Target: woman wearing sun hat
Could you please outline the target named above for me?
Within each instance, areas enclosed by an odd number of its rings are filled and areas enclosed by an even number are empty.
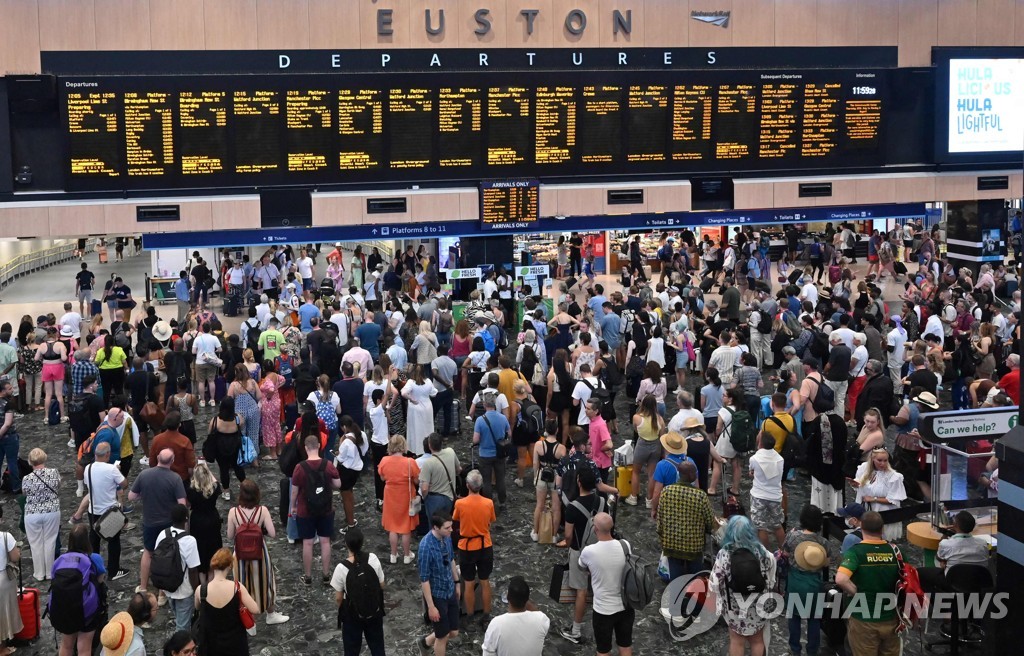
[[[824,585],[822,570],[827,570],[830,560],[838,559],[838,553],[829,541],[820,536],[824,517],[818,507],[808,504],[801,511],[799,520],[800,526],[789,531],[782,546],[782,551],[789,560],[790,566],[787,577],[787,604],[790,608],[788,612],[789,643],[791,654],[801,655],[801,627],[803,620],[807,620],[807,654],[817,654],[820,643],[820,633],[822,608],[815,603]]]
[[[651,506],[651,516],[656,519],[657,515],[658,501],[664,488],[669,485],[676,483],[678,479],[678,467],[685,462],[694,462],[687,454],[688,444],[685,438],[677,432],[669,432],[659,438],[665,456],[658,462],[651,477],[654,482],[654,488]]]
[[[712,460],[722,466],[726,461],[718,454],[714,446],[708,438],[705,423],[701,418],[689,417],[684,420],[682,433],[687,445],[686,455],[695,463],[698,473],[698,481],[700,488],[706,492],[708,488],[708,473]]]

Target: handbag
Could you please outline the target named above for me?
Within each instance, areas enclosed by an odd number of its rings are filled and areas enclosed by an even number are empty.
[[[143,406],[140,413],[142,419],[151,427],[155,429],[162,428],[165,418],[165,413],[156,402],[148,401]]]
[[[496,448],[496,457],[504,457],[508,454],[506,450],[510,445],[510,440],[505,435],[500,439],[498,439],[496,434],[487,418],[485,413],[482,417],[487,425],[492,438],[494,440]]]
[[[415,492],[413,488],[411,476],[411,459],[408,465],[409,476],[408,479],[410,494],[409,508],[408,513],[410,517],[416,517],[421,513],[422,500],[418,493]]]
[[[241,599],[239,599],[239,615],[241,623],[248,633],[254,634],[255,620],[250,610],[241,603]],[[239,584],[236,580],[235,585],[235,595],[239,597]]]
[[[123,529],[127,521],[125,516],[119,506],[115,505],[109,508],[101,515],[96,520],[92,525],[93,530],[102,538],[108,540],[115,538]],[[88,479],[90,491],[94,489],[91,477],[93,464],[88,466]],[[90,514],[94,515],[92,503],[92,496],[90,493]]]
[[[253,463],[256,458],[256,449],[253,440],[248,436],[242,435],[238,453],[237,464],[240,466],[247,466]]]

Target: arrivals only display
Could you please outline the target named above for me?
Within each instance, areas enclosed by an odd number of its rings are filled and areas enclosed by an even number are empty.
[[[754,170],[776,168],[883,165],[887,101],[887,70],[834,70],[720,71],[491,73],[196,76],[127,76],[65,77],[59,79],[62,126],[66,139],[67,190],[160,189],[415,180],[447,180],[547,176]]]

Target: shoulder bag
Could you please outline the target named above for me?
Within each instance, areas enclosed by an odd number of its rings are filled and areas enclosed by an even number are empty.
[[[411,476],[411,459],[408,465],[408,482],[410,493],[410,497],[408,513],[410,517],[415,517],[419,515],[422,507],[422,500],[417,490],[414,489]]]
[[[98,517],[92,525],[93,530],[102,538],[108,540],[112,539],[118,536],[123,529],[126,523],[126,518],[119,506],[115,504]],[[93,502],[94,487],[91,477],[93,465],[91,463],[88,467],[88,475],[90,498],[90,514],[95,516]]]
[[[510,441],[507,436],[503,436],[499,439],[492,426],[486,416],[486,412],[482,417],[487,425],[496,446],[496,456],[500,458],[506,456],[506,449],[510,446]]]

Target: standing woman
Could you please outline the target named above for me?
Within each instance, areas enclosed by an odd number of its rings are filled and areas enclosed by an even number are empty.
[[[404,405],[400,390],[409,382],[406,372],[394,366],[387,354],[382,354],[379,361],[387,376],[388,387],[385,392],[385,399],[387,403],[389,432],[393,435],[398,434],[405,435],[407,425]]]
[[[68,421],[66,413],[63,394],[63,386],[65,375],[65,364],[68,360],[68,353],[66,347],[58,341],[57,329],[51,326],[47,330],[45,341],[36,351],[34,358],[42,363],[41,379],[44,391],[44,404],[43,409],[47,416],[53,399],[55,395],[59,405],[59,413],[62,421]],[[107,380],[103,380],[105,401],[109,401]],[[122,360],[120,371],[120,381],[123,386],[124,374],[124,364]],[[108,336],[108,343],[112,344],[113,338]],[[49,420],[44,415],[44,424]],[[101,365],[101,377],[104,371]]]
[[[868,460],[860,465],[851,483],[856,490],[856,502],[864,505],[866,509],[880,512],[897,508],[907,497],[904,485],[904,477],[890,466],[889,454],[883,446],[870,450]],[[888,541],[896,541],[903,536],[903,522],[893,522],[884,525],[884,538]]]
[[[995,325],[989,322],[981,323],[977,339],[972,339],[972,345],[975,355],[975,359],[978,363],[976,366],[976,374],[978,378],[985,378],[995,380],[993,376],[996,366],[996,359],[994,354],[995,348]]]
[[[388,455],[382,459],[378,465],[379,476],[385,481],[384,501],[382,509],[382,527],[389,533],[390,553],[390,561],[393,565],[397,562],[399,536],[401,539],[405,565],[412,563],[416,555],[410,549],[411,534],[420,521],[418,515],[410,516],[410,501],[419,489],[420,468],[414,459],[405,457],[407,442],[404,436],[397,434],[391,436],[388,446]]]
[[[383,621],[384,613],[383,606],[379,607],[373,617],[360,617],[351,601],[346,598],[348,576],[358,563],[368,566],[376,576],[382,590],[384,586],[384,574],[379,560],[375,554],[364,552],[364,537],[362,531],[357,528],[346,533],[345,541],[349,556],[336,566],[330,583],[335,592],[335,602],[339,608],[339,616],[342,626],[344,656],[358,656],[361,650],[363,636],[365,635],[368,650],[371,656],[385,656],[385,647]]]
[[[279,391],[285,380],[280,374],[276,373],[273,361],[265,360],[262,366],[263,377],[259,386],[262,399],[260,406],[261,417],[260,432],[262,443],[269,451],[268,455],[264,456],[264,460],[276,460],[279,455],[282,441],[281,416],[282,408],[282,396]]]
[[[101,298],[105,303],[108,309],[109,315],[109,320],[113,323],[116,319],[116,312],[118,304],[114,289],[114,280],[116,277],[116,273],[111,273],[109,278],[105,283]],[[103,248],[103,263],[105,263],[106,251],[105,245]],[[97,248],[99,252],[99,245]]]
[[[43,365],[41,361],[36,359],[38,346],[36,335],[32,332],[28,332],[23,337],[19,337],[19,357],[20,361],[19,372],[23,377],[25,382],[25,411],[33,410],[37,411],[44,410],[41,404],[42,394],[42,382],[41,373]]]
[[[483,338],[478,335],[472,338],[472,350],[461,365],[464,383],[463,388],[465,395],[464,402],[469,405],[481,388],[481,380],[487,369],[487,365],[490,355],[486,349]],[[392,426],[392,433],[396,432]]]
[[[416,364],[429,369],[430,365],[437,357],[437,353],[438,339],[431,329],[429,321],[420,321],[418,325],[418,333],[413,340],[411,344],[411,348],[415,353],[415,360]]]
[[[565,240],[565,234],[559,236],[557,244],[557,261],[556,278],[565,278],[566,268],[569,262],[569,250]]]
[[[715,431],[716,438],[715,445],[716,451],[726,460],[731,461],[732,488],[727,491],[734,496],[738,496],[741,482],[741,458],[734,449],[731,442],[731,425],[733,416],[739,409],[745,409],[745,395],[742,388],[735,387],[725,389]],[[720,478],[724,478],[724,474],[719,466],[713,473],[710,485],[711,490],[716,490]]]
[[[327,277],[331,279],[333,284],[334,289],[337,294],[342,294],[347,291],[344,282],[345,272],[340,255],[331,257],[326,272]]]
[[[709,435],[714,434],[718,423],[718,413],[721,409],[724,390],[716,367],[708,367],[703,374],[708,382],[700,390],[702,412],[704,417],[706,431]]]
[[[276,589],[276,581],[273,565],[266,542],[264,539],[261,559],[240,560],[235,553],[233,572],[235,581],[249,591],[258,609],[254,613],[267,613],[266,622],[270,625],[287,622],[290,618],[275,611]],[[269,508],[260,504],[260,488],[252,479],[241,482],[237,505],[228,512],[227,539],[233,542],[240,526],[247,524],[256,524],[267,538],[276,538],[276,532]]]
[[[578,379],[582,377],[581,368],[584,364],[588,365],[593,370],[597,357],[597,351],[592,344],[593,338],[591,332],[583,332],[581,329],[576,347],[573,351],[571,355],[573,376]]]
[[[571,332],[572,327],[578,325],[578,321],[568,314],[568,307],[567,303],[563,302],[558,305],[555,315],[547,324],[549,329],[557,332],[553,341],[553,350],[564,349],[568,355],[570,346],[573,342]]]
[[[317,380],[317,389],[308,396],[306,400],[315,408],[317,417],[323,422],[328,434],[326,450],[333,453],[337,439],[339,427],[338,416],[341,411],[340,400],[337,394],[331,389],[330,380],[327,375],[321,374]]]
[[[553,361],[547,377],[547,413],[559,421],[562,444],[567,444],[570,421],[571,395],[574,385],[568,366],[568,351],[560,348],[555,351]]]
[[[255,361],[255,355],[252,349],[246,348],[243,352],[243,363],[247,371],[247,377],[258,382],[260,378],[261,370],[261,365]],[[237,375],[234,379],[238,380]]]
[[[214,476],[205,460],[199,460],[194,468],[189,486],[186,489],[186,497],[191,511],[189,517],[189,534],[196,539],[200,562],[198,569],[200,580],[206,582],[209,578],[210,562],[213,556],[223,545],[221,535],[222,520],[217,507],[217,502],[221,492],[221,486]]]
[[[768,620],[766,614],[758,612],[759,604],[736,600],[733,596],[743,596],[729,589],[729,581],[732,575],[732,558],[737,551],[746,550],[755,555],[760,566],[760,572],[766,584],[765,590],[774,590],[776,574],[776,563],[774,558],[759,541],[753,526],[747,516],[732,516],[726,525],[721,545],[713,566],[709,582],[710,588],[717,596],[716,602],[719,613],[725,618],[729,631],[729,656],[743,656],[745,649],[749,644],[751,656],[766,656],[764,636]]]
[[[366,267],[361,245],[357,245],[353,254],[350,266],[352,280],[352,284],[358,290],[363,290],[364,280]]]
[[[640,476],[643,469],[647,468],[646,508],[651,509],[654,492],[654,469],[662,457],[662,447],[659,438],[665,431],[665,421],[658,412],[655,396],[647,394],[640,402],[637,414],[633,415],[633,425],[638,436],[634,451],[634,458],[631,482],[633,493],[624,500],[627,505],[637,506],[637,493],[640,489]]]
[[[425,366],[417,364],[413,370],[412,379],[406,383],[401,392],[403,398],[408,401],[406,438],[411,444],[412,452],[418,456],[423,455],[423,440],[434,431],[434,414],[431,399],[437,392],[436,387],[430,382],[425,380],[424,374]]]
[[[230,550],[223,548],[215,553],[211,561],[213,578],[195,591],[195,605],[199,611],[199,623],[195,632],[200,656],[249,656],[248,634],[239,617],[242,605],[254,614],[259,613],[259,606],[242,584],[229,580],[228,575],[234,564],[234,556]]]
[[[207,462],[216,461],[220,470],[220,479],[224,490],[221,498],[230,500],[229,478],[230,472],[233,468],[238,482],[244,481],[246,477],[244,469],[238,465],[238,452],[241,447],[242,429],[242,423],[240,417],[236,414],[235,399],[227,395],[221,402],[218,408],[218,413],[210,422],[208,435],[202,449],[203,455]]]
[[[534,480],[536,499],[531,536],[532,541],[538,541],[541,528],[540,523],[547,500],[550,499],[552,524],[549,528],[551,536],[556,536],[560,524],[561,514],[561,506],[560,495],[556,493],[555,482],[555,471],[559,463],[567,453],[566,447],[560,443],[558,436],[558,421],[549,417],[545,423],[545,433],[542,440],[537,441],[533,446]]]
[[[341,419],[341,438],[335,463],[339,473],[341,481],[340,493],[345,514],[346,526],[345,531],[355,527],[357,522],[354,516],[354,495],[353,491],[364,465],[363,457],[368,450],[369,446],[362,431],[349,416],[345,415]]]
[[[181,418],[181,423],[179,427],[179,432],[188,437],[194,446],[197,438],[195,424],[195,415],[198,411],[198,401],[195,396],[188,392],[189,382],[188,377],[182,376],[175,381],[177,392],[167,400],[165,412],[178,411]]]
[[[449,355],[455,362],[462,374],[461,384],[459,388],[463,393],[466,389],[466,371],[461,367],[469,355],[472,347],[472,337],[470,336],[469,323],[467,320],[463,319],[456,323]]]
[[[228,386],[227,395],[235,400],[235,412],[243,419],[243,434],[251,440],[254,446],[258,451],[260,442],[261,412],[259,405],[261,394],[258,385],[251,375],[247,365],[240,363],[235,366],[235,380]]]
[[[22,490],[25,495],[24,519],[25,529],[33,560],[34,579],[39,583],[48,578],[53,566],[56,543],[61,525],[60,504],[58,494],[60,483],[60,475],[57,469],[46,467],[47,455],[41,448],[33,448],[29,454],[29,463],[34,470],[22,480]]]
[[[648,360],[644,370],[644,377],[641,382],[638,392],[635,398],[635,402],[638,406],[644,398],[649,395],[653,395],[656,403],[656,408],[660,417],[664,420],[666,413],[666,408],[665,399],[667,392],[667,384],[662,375],[663,371],[661,366],[655,361]]]
[[[104,403],[109,406],[111,396],[123,394],[123,387],[128,363],[126,354],[122,348],[114,344],[114,337],[108,334],[104,338],[103,347],[98,350],[94,358],[94,363],[99,367]],[[37,357],[38,359],[44,351],[44,347],[40,347]],[[45,384],[46,377],[44,364],[44,372],[43,379]],[[61,373],[61,381],[63,381],[63,373]]]

